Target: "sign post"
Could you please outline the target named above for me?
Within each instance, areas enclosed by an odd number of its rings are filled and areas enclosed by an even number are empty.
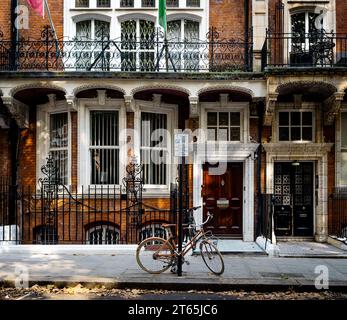
[[[175,156],[180,158],[179,167],[179,207],[178,226],[177,231],[178,229],[178,250],[177,273],[180,278],[182,275],[182,264],[183,260],[182,253],[183,231],[183,179],[184,173],[185,159],[188,155],[189,150],[188,145],[189,138],[188,134],[179,133],[175,135]]]

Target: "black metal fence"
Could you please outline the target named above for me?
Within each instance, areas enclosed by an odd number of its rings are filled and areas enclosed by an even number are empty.
[[[258,201],[259,201],[258,207],[259,207],[260,212],[257,223],[258,223],[258,229],[257,227],[258,232],[257,236],[262,236],[270,240],[272,239],[273,217],[274,209],[273,211],[274,205],[274,199],[273,194],[260,194]]]
[[[94,186],[82,187],[78,190],[73,187],[61,189],[53,198],[49,199],[43,189],[39,189],[28,187],[20,187],[15,195],[11,195],[11,187],[3,183],[0,187],[0,242],[8,242],[20,244],[135,244],[149,236],[165,236],[165,232],[161,225],[163,223],[176,223],[176,211],[169,209],[159,209],[143,203],[139,206],[127,206],[128,200],[124,188],[119,189],[108,186]],[[15,211],[9,211],[9,200],[11,196],[16,198]],[[14,222],[9,223],[10,219]]]
[[[330,196],[329,203],[329,210],[331,213],[331,219],[329,225],[329,235],[338,237],[339,238],[347,238],[347,188],[335,188],[334,193]]]
[[[9,39],[5,39],[0,35],[0,71],[84,71],[145,72],[217,72],[252,71],[253,48],[251,40],[249,44],[241,39],[221,39],[218,32],[213,28],[207,35],[205,40],[193,39],[186,40],[166,39],[161,32],[157,31],[140,38],[123,36],[119,39],[110,39],[107,33],[100,35],[97,40],[65,39],[56,40],[48,27],[43,30],[41,39],[20,39],[14,42]]]
[[[262,54],[263,60],[263,68],[268,67],[347,67],[347,34],[326,33],[323,29],[318,31],[307,34],[301,33],[281,33],[268,31]]]

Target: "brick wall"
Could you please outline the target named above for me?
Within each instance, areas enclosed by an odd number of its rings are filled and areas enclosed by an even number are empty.
[[[49,20],[46,12],[44,19],[36,13],[31,9],[29,7],[29,30],[20,30],[20,36],[22,37],[41,38],[41,33],[43,25],[49,25]],[[59,38],[63,36],[63,0],[48,0],[53,22],[58,36]],[[6,0],[1,2],[0,7],[0,29],[3,33],[5,38],[10,38],[11,14],[11,0]],[[19,0],[18,3],[20,5],[27,5],[27,0]]]
[[[216,27],[218,31],[220,31],[222,38],[239,38],[243,39],[245,30],[245,10],[244,1],[236,0],[221,1],[219,0],[210,0],[210,27]],[[249,0],[251,10],[251,0],[250,1]]]
[[[10,33],[10,22],[11,18],[10,13],[10,0],[5,0],[7,1],[1,1],[0,4],[0,29],[3,33],[4,38],[9,37]]]
[[[41,35],[42,27],[50,24],[49,21],[47,12],[45,13],[45,17],[44,19],[36,13],[33,10],[29,9],[29,30],[22,30],[20,34],[25,37],[39,38],[40,40]],[[63,35],[63,12],[64,14],[63,6],[64,0],[48,0],[48,4],[51,12],[52,18],[58,36],[60,39]],[[24,0],[20,0],[19,3],[22,4],[28,3]]]
[[[9,130],[7,129],[0,129],[0,177],[6,177],[10,176],[11,172],[11,154],[9,142]]]
[[[336,28],[337,26],[336,31],[338,33],[347,33],[347,3],[346,1],[336,0]]]
[[[29,186],[36,186],[36,108],[30,108],[29,117],[29,128],[22,130],[21,135],[21,144],[20,148],[21,150],[19,158],[19,168],[18,172],[19,182],[20,185]]]

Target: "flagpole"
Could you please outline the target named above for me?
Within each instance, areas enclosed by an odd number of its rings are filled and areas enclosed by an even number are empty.
[[[60,52],[61,52],[58,38],[56,32],[52,17],[49,6],[47,2],[47,0],[43,0],[45,5],[45,8],[47,12],[50,23],[51,28],[53,33],[54,38],[55,38],[57,49],[57,57],[59,56]]]

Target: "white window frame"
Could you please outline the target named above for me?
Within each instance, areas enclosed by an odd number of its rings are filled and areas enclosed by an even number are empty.
[[[141,141],[141,112],[152,113],[167,114],[167,129],[172,136],[168,137],[167,146],[169,164],[167,164],[166,177],[166,185],[162,185],[144,184],[144,190],[143,195],[147,197],[154,197],[166,195],[169,196],[170,184],[174,182],[176,176],[175,174],[177,170],[175,170],[173,149],[173,145],[172,141],[175,129],[178,128],[178,120],[177,113],[178,105],[160,103],[160,106],[156,106],[153,101],[149,101],[135,100],[135,106],[136,110],[134,116],[134,127],[135,133],[137,132],[139,136],[135,138],[134,145],[134,153],[136,157],[140,160]]]
[[[67,110],[66,112],[50,112],[48,115],[48,119],[49,125],[48,123],[49,131],[48,129],[49,135],[49,153],[53,152],[57,152],[66,151],[67,153],[67,181],[69,185],[70,180],[69,169],[70,165],[69,164],[69,160],[70,140],[70,134],[71,118],[70,114]],[[66,114],[67,116],[67,123],[68,127],[67,138],[67,145],[64,147],[51,147],[50,134],[51,136],[51,129],[50,124],[51,126],[51,117],[52,115],[56,115],[59,114]]]
[[[283,109],[277,110],[276,115],[276,134],[277,142],[282,143],[315,143],[316,135],[316,111],[313,109],[297,109],[294,108],[290,109]],[[312,140],[288,140],[284,141],[279,139],[279,126],[280,128],[279,121],[279,113],[281,113],[282,112],[290,112],[288,113],[295,112],[301,112],[299,113],[307,112],[311,112],[312,114]],[[291,127],[291,125],[289,122],[289,126],[288,127],[290,131]],[[300,128],[302,129],[302,127],[300,124]],[[297,127],[299,126],[295,126],[293,127]],[[306,126],[304,127],[308,127],[310,126]]]
[[[240,113],[240,141],[221,141],[224,143],[231,144],[250,143],[249,128],[249,102],[228,102],[224,105],[221,106],[221,102],[200,102],[201,108],[200,127],[206,131],[205,135],[206,139],[206,142],[212,142],[215,140],[207,140],[207,132],[208,128],[207,121],[207,114],[210,112],[231,112]],[[218,143],[220,140],[217,140]]]
[[[89,0],[89,6],[85,7],[78,7],[76,6],[76,2],[77,1],[73,0],[73,4],[72,7],[76,9],[107,9],[111,9],[113,8],[112,3],[113,5],[113,0],[110,0],[110,6],[108,7],[98,7],[97,4],[97,0]]]
[[[338,155],[337,159],[340,159],[339,163],[339,167],[338,169],[339,175],[337,181],[339,181],[338,185],[343,187],[347,187],[347,180],[344,184],[342,180],[342,156],[343,154],[347,154],[347,146],[343,146],[342,143],[342,139],[343,131],[345,131],[346,136],[347,134],[347,129],[342,127],[342,116],[343,112],[347,117],[347,106],[344,106],[342,110],[341,111],[339,118],[338,117],[339,125],[338,136],[339,136],[337,140],[339,145],[337,145],[337,152],[341,153]]]
[[[114,110],[102,108],[103,109],[97,108],[89,108],[88,111],[87,115],[86,120],[88,123],[88,146],[88,152],[89,156],[88,161],[88,165],[90,169],[89,173],[89,177],[90,185],[94,187],[107,187],[112,185],[104,184],[92,184],[91,179],[92,179],[91,174],[92,161],[91,160],[91,151],[94,150],[102,150],[100,149],[109,150],[118,150],[119,162],[119,164],[121,163],[121,154],[120,156],[121,148],[121,141],[120,134],[121,134],[120,130],[119,130],[118,135],[118,146],[97,146],[99,145],[94,146],[90,144],[91,126],[90,128],[91,116],[91,112],[96,111],[103,112],[107,112],[109,111],[114,112],[118,112],[118,129],[119,129],[121,119],[120,118],[120,114],[119,110]],[[119,180],[117,186],[121,185],[122,181],[120,179],[120,171],[119,173],[120,165],[119,165],[118,166],[118,178]]]
[[[53,101],[37,106],[36,135],[36,175],[37,179],[44,177],[41,171],[41,167],[46,164],[47,160],[50,150],[50,115],[60,113],[68,113],[68,158],[67,164],[68,168],[67,186],[71,185],[71,121],[71,116],[69,107],[65,101]]]
[[[83,186],[86,187],[91,186],[91,192],[97,192],[105,188],[119,190],[125,175],[125,171],[127,160],[127,154],[125,146],[126,140],[125,130],[126,126],[126,109],[123,99],[106,99],[105,104],[104,105],[100,104],[98,98],[94,99],[80,98],[78,101],[79,118],[78,123],[78,134],[79,138],[78,143],[78,160],[79,165],[78,176],[79,186]],[[91,170],[90,147],[90,111],[118,111],[119,123],[119,180],[118,184],[112,185],[97,185],[91,184]]]
[[[296,13],[305,12],[314,12],[316,9],[318,13],[322,10],[326,10],[327,14],[323,22],[323,26],[326,31],[329,32],[332,30],[336,30],[336,0],[327,0],[326,3],[314,3],[310,0],[301,0],[296,3],[292,0],[290,4],[288,1],[283,1],[284,5],[284,33],[291,34],[292,22],[291,16]]]

